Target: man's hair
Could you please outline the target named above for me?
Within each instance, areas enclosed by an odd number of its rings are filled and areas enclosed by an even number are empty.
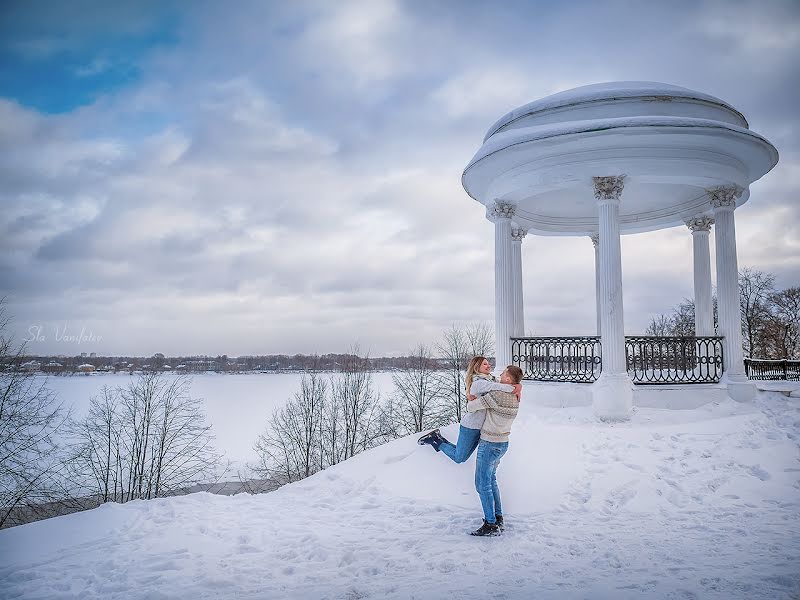
[[[523,377],[523,371],[518,367],[514,365],[510,365],[505,368],[507,372],[511,378],[516,384],[520,383]]]

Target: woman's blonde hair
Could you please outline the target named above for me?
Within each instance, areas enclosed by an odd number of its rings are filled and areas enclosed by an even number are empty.
[[[466,373],[466,391],[468,395],[470,394],[471,384],[472,384],[474,375],[482,363],[482,362],[487,359],[483,356],[474,356],[470,361]]]

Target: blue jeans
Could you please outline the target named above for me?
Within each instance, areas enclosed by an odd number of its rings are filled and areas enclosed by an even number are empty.
[[[456,446],[449,441],[445,441],[440,444],[439,449],[456,463],[463,463],[469,458],[476,448],[480,440],[480,429],[474,429],[465,427],[461,425],[459,431],[459,435]]]
[[[508,449],[508,442],[489,442],[482,439],[478,446],[475,479],[475,486],[481,501],[485,520],[493,525],[496,521],[496,515],[503,515],[499,490],[496,479],[496,472],[501,459]]]

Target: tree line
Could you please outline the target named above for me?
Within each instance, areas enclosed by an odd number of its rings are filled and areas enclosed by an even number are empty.
[[[742,334],[745,356],[756,359],[800,359],[800,285],[779,290],[775,286],[775,276],[755,269],[745,268],[739,272],[740,306],[742,318]],[[668,314],[660,314],[652,318],[645,334],[657,336],[676,336],[689,337],[694,336],[694,302],[690,299],[684,299]],[[713,298],[713,311],[714,327],[718,327],[716,294]]]
[[[126,356],[59,356],[27,354],[0,358],[0,371],[7,368],[36,371],[58,376],[71,376],[82,374],[81,368],[90,365],[98,372],[123,372],[156,371],[182,373],[199,373],[206,372],[229,373],[303,371],[311,369],[336,371],[354,357],[346,354],[330,353],[319,355],[296,354],[292,355],[278,354],[231,357],[226,355],[208,356],[185,356],[167,357],[160,353],[148,357]],[[414,360],[413,356],[369,357],[372,367],[377,370],[391,370],[404,368]]]

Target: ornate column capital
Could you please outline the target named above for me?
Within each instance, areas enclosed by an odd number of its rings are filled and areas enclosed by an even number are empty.
[[[710,198],[711,206],[715,209],[726,208],[735,209],[736,205],[736,199],[740,197],[744,191],[741,187],[734,185],[729,186],[720,186],[708,189],[707,192]]]
[[[527,235],[528,231],[526,230],[512,225],[511,234],[512,241],[517,242],[522,242],[523,238]]]
[[[707,215],[703,215],[686,220],[685,223],[692,233],[704,232],[706,233],[710,232],[711,227],[714,223],[714,219]]]
[[[599,245],[599,233],[594,233],[589,236],[591,240],[594,247],[597,248]]]
[[[599,201],[614,201],[618,202],[624,187],[624,183],[625,175],[611,176],[593,177],[594,197]]]
[[[512,219],[515,213],[516,208],[514,204],[502,202],[496,202],[492,205],[487,207],[486,216],[490,221],[495,222],[500,219]]]

